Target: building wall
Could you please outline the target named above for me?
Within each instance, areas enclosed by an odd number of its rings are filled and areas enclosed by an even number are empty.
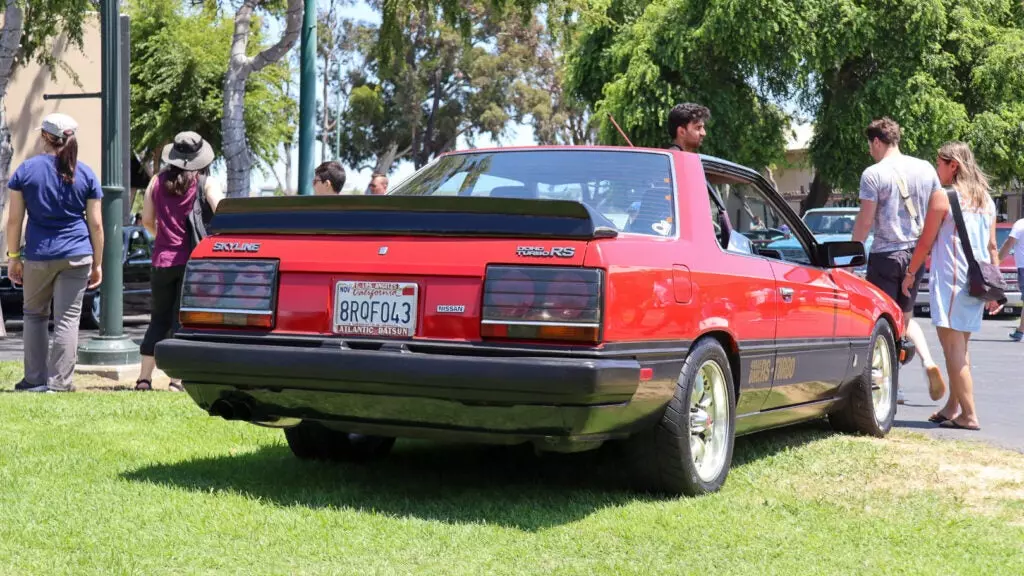
[[[59,67],[54,70],[55,79],[47,70],[32,61],[18,68],[10,80],[5,104],[14,154],[11,167],[12,172],[25,159],[41,152],[39,129],[42,119],[50,113],[60,112],[73,117],[78,123],[79,160],[89,166],[101,179],[101,103],[100,98],[52,100],[43,100],[43,94],[68,94],[95,93],[101,91],[100,35],[98,14],[93,13],[86,21],[82,51],[60,40],[55,43],[53,55],[77,75],[80,86],[76,86],[73,76]]]

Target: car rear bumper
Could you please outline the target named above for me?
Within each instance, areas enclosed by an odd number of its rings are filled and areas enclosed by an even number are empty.
[[[558,445],[624,436],[660,414],[672,395],[684,357],[657,358],[572,356],[505,356],[465,354],[465,349],[435,353],[413,352],[399,345],[371,350],[344,348],[335,340],[316,347],[183,339],[179,337],[158,343],[156,350],[157,365],[172,377],[180,379],[195,402],[210,413],[224,416],[225,406],[237,419],[266,423],[278,421],[316,420],[345,431],[397,436],[507,443],[532,441]],[[652,368],[652,379],[640,382],[641,368]]]

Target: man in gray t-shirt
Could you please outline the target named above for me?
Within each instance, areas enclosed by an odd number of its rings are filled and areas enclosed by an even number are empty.
[[[900,126],[888,117],[871,122],[866,131],[871,155],[876,162],[863,172],[859,189],[860,209],[854,227],[853,240],[863,242],[874,229],[871,253],[868,257],[867,279],[891,297],[904,312],[908,338],[913,342],[929,377],[929,391],[934,401],[946,393],[940,370],[932,360],[921,328],[912,318],[919,284],[924,274],[923,266],[916,272],[914,285],[908,297],[901,290],[915,246],[922,230],[931,194],[942,187],[935,168],[929,162],[902,154],[899,149]],[[898,401],[902,404],[902,390],[898,390]]]

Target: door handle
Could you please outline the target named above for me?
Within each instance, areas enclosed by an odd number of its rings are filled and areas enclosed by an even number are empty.
[[[794,289],[784,287],[779,289],[781,295],[784,302],[791,302],[794,294]]]

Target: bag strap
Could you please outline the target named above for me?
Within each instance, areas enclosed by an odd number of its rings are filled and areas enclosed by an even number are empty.
[[[896,177],[900,195],[903,200],[904,204],[914,223],[920,230],[921,224],[917,211],[908,191],[906,183],[902,176],[894,170]]]
[[[957,193],[955,190],[947,190],[947,194],[952,210],[956,229],[969,266],[978,266],[973,253],[973,249],[967,234],[962,212]]]

